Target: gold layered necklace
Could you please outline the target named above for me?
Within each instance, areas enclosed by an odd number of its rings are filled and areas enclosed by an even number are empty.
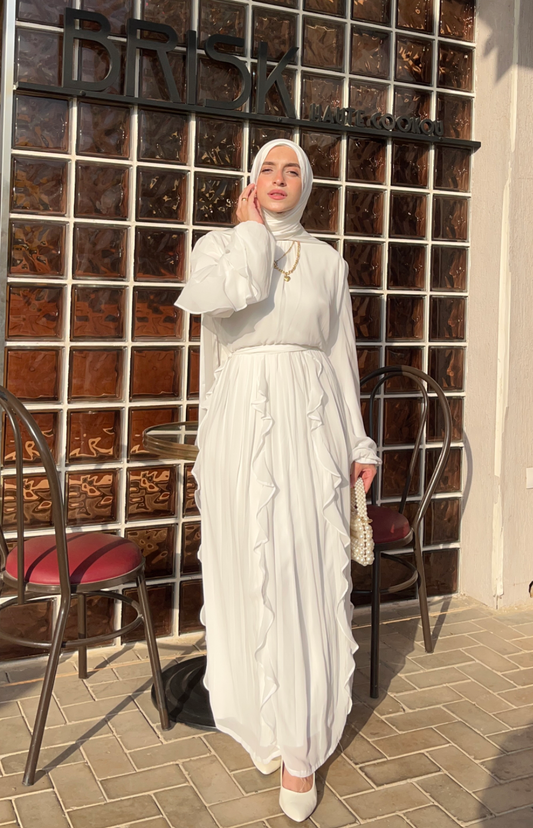
[[[293,241],[289,248],[278,260],[274,260],[274,268],[280,272],[284,277],[284,281],[290,281],[291,275],[295,270],[299,262],[300,257],[301,245],[300,241]],[[285,270],[279,267],[279,262],[290,253],[295,244],[297,247],[296,261],[292,268],[288,270]]]

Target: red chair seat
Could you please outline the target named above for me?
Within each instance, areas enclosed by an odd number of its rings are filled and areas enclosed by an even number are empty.
[[[120,577],[136,569],[142,563],[142,554],[135,544],[121,537],[103,533],[75,533],[67,535],[67,544],[71,584],[88,584]],[[56,586],[60,584],[57,554],[54,535],[29,538],[25,541],[25,582],[49,586]],[[16,580],[18,574],[17,551],[16,546],[8,555],[6,563],[6,573]]]
[[[407,537],[410,531],[410,525],[406,517],[395,510],[384,507],[368,505],[367,510],[368,516],[372,521],[371,529],[372,527],[374,542],[377,544],[384,544],[399,541]]]

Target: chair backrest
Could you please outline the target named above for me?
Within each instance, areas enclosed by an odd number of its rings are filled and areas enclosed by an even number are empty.
[[[443,418],[444,432],[441,449],[429,481],[425,487],[421,480],[421,497],[415,515],[410,522],[413,529],[416,533],[426,512],[437,487],[449,456],[452,431],[452,417],[448,401],[440,385],[425,372],[410,366],[392,366],[376,369],[361,379],[361,390],[364,395],[364,387],[373,380],[375,382],[369,394],[369,423],[368,430],[370,438],[375,439],[375,414],[376,396],[385,383],[395,377],[407,377],[415,384],[420,404],[420,419],[414,441],[414,445],[401,496],[399,511],[403,514],[419,456],[419,452],[426,430],[429,413],[429,392],[435,393]],[[376,477],[371,491],[372,503],[376,503]]]
[[[0,408],[5,414],[4,429],[9,421],[13,432],[15,448],[15,492],[17,561],[18,565],[17,596],[19,605],[25,603],[24,558],[24,535],[25,529],[24,496],[24,465],[22,431],[21,425],[32,439],[38,452],[49,485],[52,523],[55,531],[55,541],[57,552],[61,591],[63,595],[70,593],[70,583],[68,563],[65,524],[65,513],[59,477],[55,463],[48,445],[36,421],[24,406],[11,392],[0,386]],[[0,521],[0,573],[4,572],[8,550],[4,533],[3,512]]]

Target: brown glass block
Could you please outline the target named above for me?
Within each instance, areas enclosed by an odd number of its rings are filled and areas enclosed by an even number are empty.
[[[179,614],[179,635],[184,634],[204,629],[200,619],[200,612],[203,605],[203,599],[202,580],[191,580],[181,581],[180,585]]]
[[[435,181],[434,185],[436,189],[455,190],[461,192],[468,192],[470,185],[470,165],[471,151],[467,148],[443,146],[437,146],[435,149]]]
[[[174,289],[148,288],[136,288],[134,292],[133,311],[133,331],[132,335],[134,340],[151,339],[183,339],[183,311],[174,305],[180,291]]]
[[[187,163],[188,153],[188,119],[186,115],[166,111],[148,110],[139,110],[139,131],[138,156],[140,160],[155,160],[163,162],[183,164]]]
[[[242,189],[242,179],[231,176],[217,176],[205,173],[195,173],[194,223],[216,225],[232,225],[234,210],[239,193]]]
[[[183,45],[185,42],[185,33],[191,28],[191,5],[189,0],[143,0],[142,7],[142,19],[153,22],[158,23],[164,22],[175,30],[178,36],[178,45]],[[148,33],[143,34],[146,37]]]
[[[434,0],[398,0],[397,9],[397,18],[396,25],[400,28],[417,30],[427,32],[433,32],[434,28],[433,13]]]
[[[429,375],[438,382],[444,390],[450,390],[452,391],[463,390],[464,382],[464,348],[454,348],[430,347],[429,352]]]
[[[188,379],[187,398],[192,399],[198,398],[200,385],[199,381],[200,359],[200,347],[190,347],[188,350]]]
[[[413,398],[396,398],[384,400],[384,426],[383,441],[384,445],[414,445],[420,426],[420,400]]]
[[[14,148],[35,149],[42,151],[66,152],[68,148],[68,124],[69,120],[68,101],[58,99],[19,94],[14,98],[13,129],[13,144]]]
[[[229,35],[245,39],[246,21],[246,8],[243,4],[231,2],[231,0],[201,0],[199,15],[199,48],[205,48],[205,40],[212,35]],[[244,54],[244,48],[227,45],[220,45],[216,48],[220,51],[236,52],[238,54]]]
[[[45,475],[25,475],[23,479],[23,501],[24,523],[25,528],[33,529],[52,525],[52,508],[49,482]],[[16,476],[10,476],[3,478],[2,518],[2,529],[8,531],[16,529],[17,513]]]
[[[455,95],[448,95],[439,93],[437,96],[437,119],[443,122],[444,136],[449,137],[470,140],[472,132],[472,106],[473,102],[472,98],[467,98]]]
[[[445,466],[441,477],[436,489],[436,493],[448,493],[461,491],[461,476],[462,456],[463,452],[461,448],[452,448]],[[425,483],[426,487],[429,485],[430,479],[440,455],[441,449],[428,449],[426,452]]]
[[[391,34],[353,26],[352,30],[351,45],[351,54],[350,73],[377,78],[388,79],[390,72],[390,35]]]
[[[476,0],[441,0],[440,5],[440,23],[439,32],[441,36],[456,39],[468,41],[473,41],[474,35],[476,8]]]
[[[286,117],[286,112],[285,107],[281,98],[276,83],[269,90],[266,95],[265,104],[265,114],[270,116],[279,117]],[[286,87],[290,99],[295,106],[295,70],[287,68],[282,73],[282,77]],[[251,111],[255,110],[257,106],[256,95],[257,83],[256,68],[254,64],[252,71],[252,80]]]
[[[115,602],[112,600],[103,596],[92,596],[88,595],[86,599],[87,631],[88,636],[106,635],[114,630],[114,618]],[[71,600],[70,610],[65,633],[65,640],[71,640],[78,637],[78,633],[77,598],[73,596]],[[109,645],[109,642],[103,642],[99,645],[92,646],[104,646]],[[105,534],[112,534],[108,529]]]
[[[473,50],[449,44],[441,43],[439,47],[438,82],[437,86],[465,91],[472,91],[473,85]]]
[[[175,525],[167,526],[152,526],[132,528],[128,529],[125,534],[126,538],[137,545],[140,549],[145,560],[145,575],[149,578],[171,577],[174,573],[175,551]]]
[[[32,415],[43,435],[55,461],[58,457],[58,443],[57,438],[59,413],[51,411],[31,411]],[[41,458],[34,439],[19,421],[22,444],[22,456],[24,465],[42,465]],[[5,466],[11,466],[15,464],[16,456],[16,446],[12,427],[8,419],[4,417],[3,444],[3,461]]]
[[[181,574],[198,574],[201,570],[201,564],[198,558],[198,554],[201,543],[201,524],[198,520],[191,522],[182,522],[182,529],[181,560]]]
[[[350,189],[346,190],[345,232],[348,234],[374,236],[380,236],[383,232],[383,222],[384,192],[380,190],[360,189]]]
[[[302,224],[308,232],[335,233],[338,231],[338,220],[339,188],[316,184],[313,187],[309,201],[302,218]]]
[[[149,100],[170,101],[170,96],[165,78],[155,52],[141,52],[140,87],[141,97]],[[185,97],[185,54],[170,51],[168,56],[171,72],[179,96],[182,101]]]
[[[123,289],[111,288],[100,288],[75,286],[72,290],[72,303],[71,336],[72,340],[113,339],[121,339],[124,334],[124,313],[125,297]]]
[[[81,224],[74,227],[74,246],[73,267],[74,277],[78,279],[124,279],[126,275],[126,258],[127,230],[119,228]]]
[[[433,209],[433,238],[439,240],[451,241],[455,240],[460,241],[466,241],[468,237],[468,200],[442,196],[434,196]]]
[[[195,497],[195,493],[197,488],[195,479],[192,473],[193,463],[184,463],[183,480],[183,487],[182,502],[183,516],[198,515],[199,511],[196,504]]]
[[[49,0],[46,4],[36,0],[18,0],[16,12],[17,20],[28,22],[46,24],[53,26],[63,26],[63,22],[64,8],[74,5],[71,0]]]
[[[329,178],[338,179],[340,170],[340,153],[342,137],[338,134],[332,134],[324,132],[319,132],[301,131],[301,146],[308,156],[312,166],[313,172],[315,178]]]
[[[197,404],[193,405],[187,405],[186,418],[186,422],[192,422],[197,423],[198,421],[199,406]]]
[[[349,84],[349,105],[354,108],[363,110],[368,115],[378,112],[387,112],[388,85],[363,82],[350,79]]]
[[[143,432],[148,428],[155,426],[179,421],[180,417],[180,411],[178,407],[174,406],[171,408],[130,408],[129,413],[129,431],[128,454],[129,459],[148,459],[156,456],[145,449],[143,442]]]
[[[69,401],[88,399],[115,400],[122,398],[122,381],[124,353],[122,349],[110,349],[96,348],[88,349],[76,348],[71,350],[70,355],[69,386]]]
[[[387,340],[419,340],[423,338],[424,302],[423,297],[392,295],[387,296]]]
[[[137,520],[149,518],[157,518],[176,515],[176,466],[159,466],[151,468],[129,468],[127,475],[127,520]]]
[[[459,549],[444,549],[424,553],[424,567],[426,575],[426,580],[428,596],[433,596],[452,595],[458,591],[459,555]]]
[[[218,167],[229,169],[242,169],[242,150],[243,128],[241,123],[230,121],[226,121],[198,116],[196,122],[195,163],[199,166]]]
[[[138,170],[137,201],[137,220],[151,220],[161,222],[169,221],[175,223],[180,223],[185,220],[186,208],[187,173],[184,172],[142,168]]]
[[[173,594],[174,590],[172,584],[158,584],[160,585],[149,586],[147,591],[152,623],[156,638],[168,637],[172,634],[173,626]],[[129,632],[122,636],[122,641],[126,643],[146,640],[144,623]],[[123,627],[134,620],[135,614],[133,610],[124,604],[122,611],[122,621]],[[139,598],[136,588],[123,591],[126,596],[138,602]]]
[[[303,54],[302,61],[304,65],[327,70],[343,71],[344,57],[345,27],[343,23],[338,23],[320,18],[304,17],[303,26]]]
[[[7,338],[12,340],[23,339],[57,339],[62,337],[63,289],[58,287],[15,285],[10,285],[8,291]]]
[[[121,439],[121,412],[117,409],[94,409],[68,411],[68,438],[67,461],[71,463],[98,463],[120,459]]]
[[[358,20],[386,25],[390,24],[391,20],[391,0],[352,0],[352,18]]]
[[[41,161],[30,158],[14,157],[12,161],[12,176],[11,209],[15,212],[28,212],[47,213],[51,215],[64,215],[66,211],[67,179],[67,162],[57,160]]]
[[[171,397],[178,397],[181,393],[182,348],[149,349],[133,348],[131,354],[132,365],[131,388],[131,399]]]
[[[220,62],[215,62],[200,57],[198,64],[197,95],[198,104],[203,105],[209,99],[220,101],[234,101],[239,97],[242,91],[242,83],[241,76],[237,68],[229,64]]]
[[[377,288],[381,287],[382,281],[382,267],[383,245],[363,242],[350,242],[346,241],[344,247],[344,257],[349,266],[348,280],[349,286],[369,288]]]
[[[388,274],[388,289],[404,289],[423,290],[425,285],[425,247],[405,244],[389,244]]]
[[[431,110],[431,93],[419,89],[396,86],[394,92],[394,106],[393,110],[395,118],[404,117],[410,117],[429,118]]]
[[[165,281],[182,282],[184,278],[185,249],[186,233],[179,231],[170,231],[152,230],[148,228],[137,228],[135,246],[135,260],[134,264],[136,281]]]
[[[398,36],[396,47],[396,62],[395,79],[402,82],[430,85],[432,80],[433,41],[414,38]]]
[[[276,11],[255,6],[253,14],[253,57],[257,57],[259,42],[263,41],[268,44],[268,60],[279,61],[290,48],[297,45],[296,36],[297,17],[293,14]]]
[[[392,183],[399,186],[412,186],[423,188],[428,187],[428,149],[426,145],[414,142],[394,141],[393,146]]]
[[[459,340],[464,340],[465,336],[465,314],[466,300],[463,298],[441,297],[431,297],[430,302],[430,340],[446,340],[450,339]]]
[[[426,232],[426,214],[427,200],[425,195],[417,195],[406,193],[399,193],[391,192],[390,219],[390,235],[395,237],[418,238],[425,238]]]
[[[424,544],[430,545],[444,543],[450,543],[457,542],[459,538],[459,532],[461,513],[461,498],[456,498],[450,499],[446,498],[432,499],[424,519]]]
[[[341,78],[322,75],[316,75],[302,71],[301,76],[301,115],[302,119],[309,119],[310,105],[313,104],[321,105],[324,111],[328,106],[335,107],[342,107],[343,103],[343,83]]]
[[[59,401],[60,373],[60,351],[56,349],[49,349],[23,348],[17,349],[13,348],[6,351],[6,385],[9,391],[24,402],[43,401]]]
[[[189,340],[194,341],[200,341],[201,335],[201,315],[190,314],[189,321]]]
[[[381,349],[378,347],[365,347],[357,346],[358,367],[363,393],[368,394],[375,385],[377,380],[365,383],[363,388],[363,381],[366,376],[380,367],[381,361]]]
[[[444,439],[444,417],[441,406],[436,398],[430,398],[429,411],[427,425],[427,433],[426,438],[428,442],[440,441]],[[452,418],[452,441],[461,441],[463,438],[463,403],[464,401],[462,397],[447,397],[448,402]]]
[[[130,112],[129,108],[82,102],[78,106],[78,153],[82,155],[103,155],[107,157],[129,158],[129,118]]]
[[[21,274],[27,276],[44,276],[51,278],[63,275],[64,263],[65,225],[57,223],[49,223],[12,221],[10,225],[9,268],[11,274]]]
[[[431,289],[440,291],[447,290],[462,291],[466,291],[467,261],[467,249],[455,247],[438,247],[434,246],[432,250],[431,281]]]
[[[99,13],[105,16],[108,20],[110,24],[112,32],[116,34],[125,34],[126,30],[126,19],[133,17],[133,0],[81,0],[81,8],[85,10]]]
[[[413,367],[422,370],[422,349],[414,347],[406,347],[388,346],[385,350],[385,362],[386,366],[404,366]],[[415,382],[406,377],[398,376],[388,380],[385,386],[387,393],[419,391],[419,388]]]
[[[353,316],[356,338],[359,341],[365,341],[380,340],[381,336],[381,297],[377,295],[351,294]]]
[[[76,168],[76,183],[75,206],[74,211],[76,216],[88,217],[127,218],[128,210],[128,171],[127,167],[77,162]]]
[[[25,29],[17,29],[16,62],[16,78],[18,82],[34,83],[44,86],[53,86],[57,87],[61,85],[62,59],[62,36],[54,32]]]
[[[332,16],[339,16],[344,17],[345,15],[346,0],[304,0],[303,8],[306,11],[322,13]]]
[[[272,140],[280,138],[287,140],[292,140],[294,135],[293,130],[289,127],[276,126],[272,127],[263,125],[254,125],[250,124],[249,129],[249,142],[248,165],[248,170],[251,170],[253,161],[259,150],[264,144]]]
[[[412,449],[384,450],[382,457],[383,466],[382,473],[382,497],[400,497],[403,493],[413,452]],[[420,456],[419,454],[415,467],[408,493],[409,496],[417,496],[420,492]]]
[[[348,142],[347,171],[346,176],[348,181],[378,183],[383,184],[385,180],[386,160],[386,141],[355,137],[349,137]]]
[[[85,82],[97,82],[105,79],[109,71],[109,56],[107,51],[99,44],[94,42],[81,40],[79,45],[79,49],[78,53],[79,79]],[[107,94],[122,95],[124,90],[126,48],[125,43],[115,41],[114,43],[119,52],[120,62],[120,69],[117,80],[106,89]]]
[[[53,621],[53,601],[40,603],[26,604],[22,606],[13,605],[2,610],[2,630],[15,636],[36,642],[41,641],[45,642],[50,641],[52,635]],[[44,650],[40,648],[33,648],[16,644],[0,639],[0,660],[4,662],[19,659],[26,659],[32,656],[37,655],[42,657]],[[8,589],[4,588],[2,597],[8,597]]]

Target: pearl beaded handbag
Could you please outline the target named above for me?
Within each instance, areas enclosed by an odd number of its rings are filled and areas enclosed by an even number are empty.
[[[351,547],[351,558],[358,563],[364,566],[373,564],[374,558],[374,544],[371,525],[371,521],[367,514],[366,495],[362,478],[357,478],[355,487],[351,489],[351,502],[350,525]]]

